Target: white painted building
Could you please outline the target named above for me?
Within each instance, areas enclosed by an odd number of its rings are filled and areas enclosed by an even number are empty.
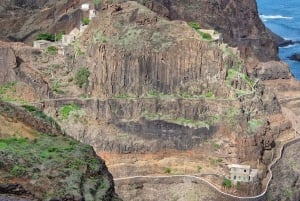
[[[67,46],[71,43],[76,40],[76,39],[80,34],[81,33],[79,29],[76,26],[70,33],[62,36],[62,44],[63,46]]]
[[[48,48],[48,47],[53,45],[53,43],[49,41],[45,40],[37,40],[33,42],[33,47],[35,48],[44,49]]]
[[[85,3],[81,5],[81,10],[86,11],[87,11],[91,8],[90,7],[88,3]]]
[[[252,182],[256,180],[258,175],[258,170],[256,169],[251,169],[250,165],[242,165],[236,164],[232,164],[227,166],[230,168],[230,176],[231,182],[232,180],[235,184],[238,182]]]
[[[92,10],[94,9],[90,10],[89,11],[89,19],[92,20],[95,16],[96,18],[96,10]]]

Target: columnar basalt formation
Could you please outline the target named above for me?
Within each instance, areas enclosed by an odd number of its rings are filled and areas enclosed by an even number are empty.
[[[173,20],[175,19],[179,19],[187,21],[198,21],[202,26],[215,29],[223,34],[224,41],[230,44],[230,45],[239,47],[243,58],[253,64],[254,60],[258,59],[260,61],[268,61],[272,59],[278,60],[276,44],[273,40],[271,32],[267,29],[259,18],[257,8],[256,1],[253,0],[249,1],[243,1],[229,0],[225,1],[221,0],[207,1],[209,0],[195,1],[184,1],[174,0],[170,1],[152,0],[151,1],[147,1],[146,6],[158,13]]]
[[[63,56],[54,55],[16,43],[1,43],[0,72],[7,76],[0,77],[0,83],[6,87],[0,96],[8,100],[16,93],[7,84],[16,85],[16,92],[20,85],[37,95],[32,98],[23,97],[39,107],[57,120],[67,134],[83,142],[93,145],[98,153],[107,154],[116,175],[123,175],[161,173],[163,167],[156,164],[140,165],[138,154],[148,154],[169,156],[173,153],[187,154],[190,158],[185,158],[183,163],[196,159],[211,168],[224,174],[227,163],[250,163],[255,166],[260,165],[260,179],[266,175],[266,168],[272,159],[272,152],[276,138],[291,127],[290,122],[283,117],[280,105],[276,96],[260,79],[290,78],[290,73],[282,66],[271,70],[272,63],[256,65],[258,61],[266,61],[276,57],[276,48],[258,17],[255,2],[229,1],[194,1],[189,4],[185,1],[148,1],[146,7],[130,0],[122,3],[104,4],[98,16],[92,20],[82,36],[68,47]],[[233,48],[221,41],[212,41],[203,37],[200,30],[190,27],[187,22],[198,22],[203,28],[213,28],[223,33],[224,41],[239,48]],[[83,69],[87,72],[88,76],[82,85],[78,85],[77,74]],[[69,21],[67,14],[63,14],[56,25],[68,29],[64,23]],[[176,159],[166,162],[161,163],[181,166]],[[67,5],[60,5],[54,14],[63,12]],[[201,169],[197,165],[186,170],[192,173]],[[79,12],[71,23],[70,27],[78,22]],[[256,185],[254,190],[260,192],[260,185]],[[49,0],[49,9],[55,9]],[[114,153],[119,161],[113,160]],[[66,107],[75,111],[65,111]],[[263,45],[266,49],[257,48]],[[56,29],[50,26],[49,30]],[[75,9],[71,16],[76,13]],[[243,23],[238,22],[243,19]]]

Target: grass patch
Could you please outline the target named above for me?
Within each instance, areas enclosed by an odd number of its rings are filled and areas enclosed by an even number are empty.
[[[230,107],[225,113],[222,118],[225,123],[226,121],[226,124],[230,127],[228,128],[234,129],[235,125],[236,126],[238,122],[239,111],[238,108],[234,107]]]
[[[215,151],[218,151],[221,147],[221,145],[216,143],[214,143],[213,146]]]
[[[61,118],[65,120],[69,118],[72,113],[74,114],[75,113],[80,110],[82,109],[77,105],[74,103],[71,104],[62,106],[59,110],[60,116],[63,117]]]
[[[62,38],[62,36],[65,32],[64,31],[57,34],[54,34],[46,32],[38,34],[37,38],[35,39],[40,40],[45,40],[53,42],[56,41],[60,41]]]
[[[73,117],[76,119],[74,120],[79,120],[81,118],[85,115],[85,111],[80,106],[75,104],[76,103],[72,103],[72,104],[65,105],[59,108],[59,113],[61,117],[62,120],[65,120],[71,118],[69,117]]]
[[[199,23],[197,22],[188,22],[188,25],[192,28],[197,30],[201,28]]]
[[[172,168],[166,167],[164,170],[165,175],[166,174],[170,174],[172,172],[171,169]]]
[[[248,121],[248,126],[247,131],[250,133],[254,133],[258,132],[260,128],[264,125],[264,121],[260,119],[250,119],[252,120]]]
[[[224,180],[222,182],[222,186],[226,188],[231,188],[232,186],[231,180],[230,180],[226,178],[224,178]]]
[[[12,82],[14,81],[10,82],[9,82],[1,86],[0,87],[0,99],[4,100],[5,101],[16,101],[16,98],[15,100],[14,96],[16,92],[16,82]]]
[[[81,68],[76,72],[75,77],[75,84],[79,86],[81,88],[88,85],[88,79],[90,75],[90,73],[88,69],[86,68]]]
[[[60,87],[64,87],[63,86],[59,81],[55,80],[54,80],[50,82],[51,85],[50,86],[52,91],[56,93],[57,94],[64,94],[64,91],[60,89],[62,88]]]
[[[23,108],[34,115],[36,117],[44,120],[50,123],[55,123],[54,119],[50,116],[47,115],[42,111],[31,105],[22,105]]]
[[[212,36],[208,33],[203,32],[199,30],[197,30],[197,32],[204,40],[208,40],[208,41],[212,40]]]
[[[223,159],[219,158],[214,159],[209,157],[210,164],[215,165],[219,163],[223,162]]]
[[[41,186],[39,194],[41,194],[40,200],[46,200],[47,197],[56,197],[63,196],[60,192],[67,192],[71,195],[77,195],[77,193],[81,191],[81,182],[83,177],[89,178],[90,174],[95,182],[95,187],[96,191],[99,185],[104,192],[109,186],[106,181],[103,181],[102,176],[99,172],[102,165],[100,159],[96,157],[92,147],[90,146],[79,143],[71,138],[64,136],[50,136],[45,134],[37,133],[35,139],[31,140],[24,138],[20,138],[12,137],[4,139],[0,139],[0,156],[1,160],[0,171],[6,173],[10,179],[16,178],[33,179],[41,185],[46,179],[49,183],[50,189],[45,187]],[[59,179],[60,183],[56,183]],[[51,191],[51,196],[49,194]]]
[[[189,22],[188,25],[192,28],[200,35],[202,39],[210,41],[211,39],[212,41],[212,36],[208,33],[206,33],[202,31],[201,31],[200,27],[201,28],[199,23],[197,22]]]
[[[89,25],[90,21],[90,19],[88,18],[83,18],[82,21],[83,25]]]
[[[46,51],[46,52],[51,55],[55,55],[59,52],[58,51],[57,47],[53,46],[49,46]]]

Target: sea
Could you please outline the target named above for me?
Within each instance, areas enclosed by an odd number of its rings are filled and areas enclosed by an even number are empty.
[[[300,80],[300,61],[294,61],[287,58],[295,53],[300,53],[300,0],[257,0],[257,3],[260,17],[264,24],[275,33],[285,39],[294,41],[299,43],[279,48],[279,57],[290,65],[291,72],[292,72],[296,79]]]

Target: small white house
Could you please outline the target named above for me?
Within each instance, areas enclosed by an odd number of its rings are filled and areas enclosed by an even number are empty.
[[[227,166],[230,168],[230,176],[231,182],[232,180],[235,184],[238,182],[252,182],[256,180],[258,175],[258,170],[256,169],[251,169],[250,165],[242,165],[236,164],[232,164]]]
[[[33,42],[33,46],[34,48],[45,49],[52,45],[53,45],[53,43],[49,41],[45,40],[37,40]]]
[[[65,35],[62,36],[62,44],[63,46],[67,46],[74,41],[75,41],[75,40],[80,34],[81,33],[79,29],[77,27],[73,29],[69,34]]]
[[[80,27],[80,31],[81,33],[85,31],[84,30],[89,26],[87,25],[81,24]]]
[[[81,5],[81,9],[84,11],[88,11],[90,8],[89,4],[87,3],[85,3]]]
[[[92,20],[95,16],[96,18],[96,10],[89,10],[89,19]]]

